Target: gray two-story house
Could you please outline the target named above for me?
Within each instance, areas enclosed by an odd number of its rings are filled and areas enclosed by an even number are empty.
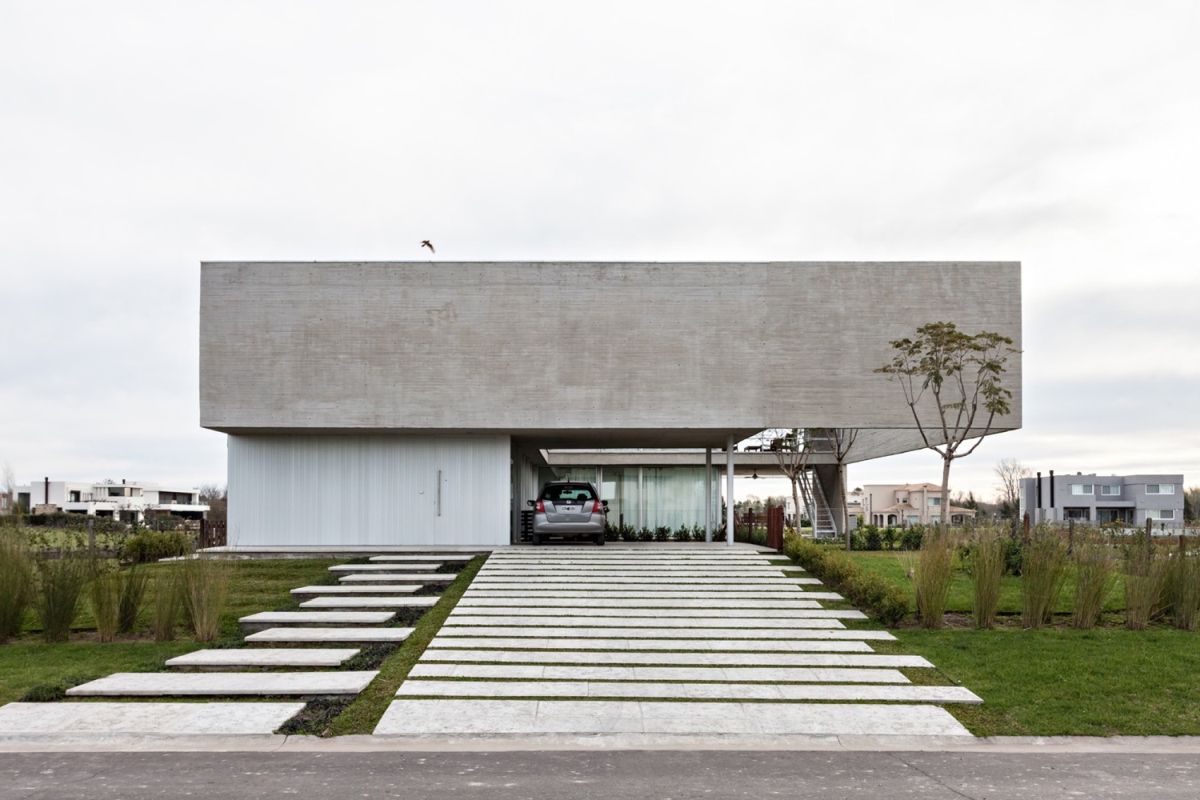
[[[1148,519],[1159,529],[1183,527],[1184,521],[1184,479],[1182,474],[1154,474],[1121,476],[1076,473],[1026,478],[1021,481],[1020,510],[1022,514],[1028,513],[1032,522],[1060,522],[1071,520],[1093,523],[1122,523],[1141,527]]]

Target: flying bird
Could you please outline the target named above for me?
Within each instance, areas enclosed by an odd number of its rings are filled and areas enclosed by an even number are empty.
[[[420,244],[421,248],[422,247],[428,248],[432,255],[436,253],[434,246],[430,240],[422,240]]]

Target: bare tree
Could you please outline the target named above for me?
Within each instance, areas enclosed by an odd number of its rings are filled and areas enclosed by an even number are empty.
[[[959,331],[953,322],[934,322],[919,327],[914,338],[907,337],[890,342],[894,355],[891,361],[875,370],[899,383],[926,448],[938,453],[943,462],[940,498],[942,525],[947,526],[949,514],[949,479],[953,461],[971,454],[990,431],[996,417],[1009,413],[1012,393],[1003,383],[1009,355],[1019,352],[1012,345],[1014,340],[998,333],[982,331],[972,335]],[[927,394],[933,401],[934,419],[923,420],[919,408]]]
[[[225,523],[227,514],[227,487],[211,484],[205,484],[199,488],[199,500],[210,507],[206,518],[211,522]]]
[[[18,511],[16,504],[16,485],[14,472],[10,464],[6,462],[3,466],[2,479],[2,490],[8,500],[8,508],[11,513],[17,513]]]
[[[859,429],[847,428],[829,428],[828,432],[837,466],[840,475],[844,475],[845,462],[857,439]],[[851,531],[849,523],[845,486],[840,487],[839,496],[841,512],[841,519],[844,531],[847,552],[851,550]]]
[[[1030,470],[1012,457],[998,462],[993,470],[999,482],[997,489],[998,502],[1001,508],[1001,513],[1006,516],[1015,516],[1018,512],[1021,480],[1030,476]]]
[[[810,454],[806,447],[801,429],[767,429],[760,437],[763,443],[763,448],[774,453],[779,469],[790,480],[795,518],[795,529],[798,534],[800,527],[801,508],[799,488],[800,479],[807,468]]]

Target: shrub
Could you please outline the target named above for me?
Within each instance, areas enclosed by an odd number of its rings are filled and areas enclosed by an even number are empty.
[[[622,541],[629,542],[637,541],[638,537],[637,532],[633,526],[626,524],[621,524],[619,528],[620,537]]]
[[[905,592],[882,577],[862,570],[841,552],[820,545],[792,534],[785,537],[784,555],[844,595],[888,626],[895,627],[910,613],[911,608],[908,596]]]
[[[1127,549],[1125,566],[1126,628],[1133,630],[1142,630],[1164,610],[1164,591],[1170,565],[1145,538],[1147,534],[1143,533]]]
[[[125,539],[121,551],[121,557],[124,561],[136,563],[146,563],[186,555],[192,548],[192,540],[186,533],[175,531],[162,531],[142,530]]]
[[[921,549],[925,531],[923,527],[919,526],[911,526],[903,530],[900,537],[900,545],[902,550],[909,551],[917,551]]]
[[[1172,560],[1169,579],[1169,597],[1173,624],[1182,630],[1195,631],[1200,620],[1200,552],[1187,553],[1180,550]]]
[[[1061,592],[1066,577],[1067,557],[1066,546],[1054,531],[1044,526],[1040,526],[1032,533],[1030,542],[1023,552],[1022,585],[1023,604],[1022,617],[1023,625],[1028,628],[1039,628],[1048,621]]]
[[[180,587],[184,610],[193,630],[194,638],[200,642],[209,642],[217,637],[220,619],[227,596],[231,573],[230,563],[222,560],[193,557],[182,562],[179,573]]]
[[[33,564],[28,550],[18,533],[0,533],[0,642],[19,634],[28,608],[34,597],[35,586]]]
[[[969,561],[973,583],[973,612],[976,628],[990,628],[994,624],[999,601],[1001,581],[1005,567],[1004,555],[1006,539],[996,528],[985,527],[977,530],[974,545],[970,550]]]
[[[914,574],[914,580],[917,610],[922,627],[931,628],[942,628],[946,604],[953,576],[954,548],[950,535],[945,533],[924,534]]]
[[[148,576],[145,570],[135,567],[120,574],[121,578],[119,601],[118,632],[128,633],[134,630],[143,603],[148,583]]]
[[[653,532],[647,527],[642,527],[637,534],[637,540],[644,542],[652,541],[654,537]]]
[[[678,529],[674,532],[674,541],[687,542],[691,540],[691,533],[689,527],[685,525],[680,525]]]
[[[654,541],[661,542],[670,541],[672,532],[670,526],[657,526],[654,530],[653,537]]]
[[[880,532],[877,528],[872,527],[865,530],[866,549],[870,551],[877,551],[882,549],[883,541]]]
[[[1106,540],[1089,537],[1076,544],[1073,554],[1073,559],[1076,569],[1076,589],[1071,624],[1077,629],[1092,629],[1099,620],[1105,601],[1112,589],[1115,578],[1115,560]]]
[[[120,574],[114,571],[100,571],[92,578],[88,587],[88,594],[92,612],[96,625],[99,641],[105,643],[113,641],[119,625],[120,603],[122,580]]]
[[[1004,550],[1005,572],[1013,576],[1020,576],[1022,572],[1023,554],[1023,549],[1019,540],[1010,536],[1004,542]]]
[[[691,530],[691,540],[697,542],[702,542],[706,540],[706,534],[705,527],[701,525],[694,525]]]
[[[172,641],[175,636],[175,629],[180,602],[180,590],[177,571],[173,569],[164,569],[157,572],[154,579],[154,606],[153,629],[155,640],[159,642]]]
[[[888,550],[894,550],[897,540],[897,532],[893,527],[888,527],[879,533],[883,547]]]
[[[58,559],[44,559],[38,563],[39,586],[36,608],[43,630],[45,640],[52,643],[66,641],[79,609],[80,599],[89,577],[89,564],[82,558],[70,554]]]

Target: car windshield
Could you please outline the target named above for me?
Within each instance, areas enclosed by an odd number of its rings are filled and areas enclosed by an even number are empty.
[[[560,484],[545,486],[540,499],[559,503],[587,501],[596,499],[590,486],[583,484]]]

